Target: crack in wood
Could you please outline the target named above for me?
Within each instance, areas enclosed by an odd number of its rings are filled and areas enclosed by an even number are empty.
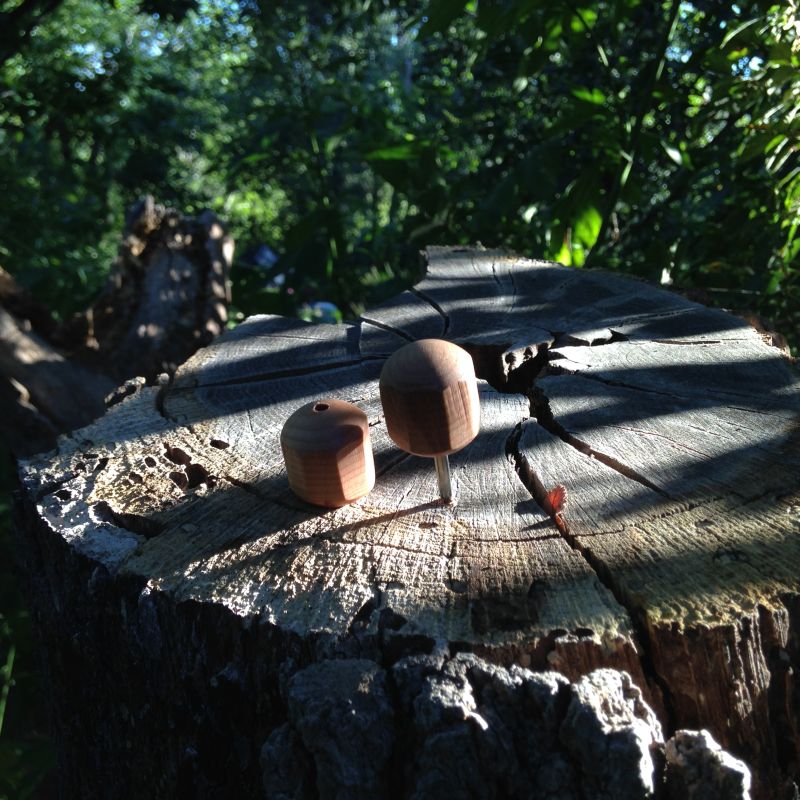
[[[500,279],[497,274],[496,265],[496,261],[492,260],[490,265],[492,272],[492,277],[495,282],[498,286],[502,286],[502,283]],[[474,258],[472,262],[474,268],[475,263]]]
[[[410,342],[415,341],[414,337],[402,329],[394,327],[386,323],[381,322],[373,318],[361,315],[360,322],[365,323],[394,334]]]
[[[425,550],[402,545],[396,542],[376,541],[369,543],[358,541],[342,541],[346,535],[382,523],[381,533],[385,533],[395,519],[409,513],[415,513],[417,509],[410,511],[383,515],[378,518],[367,518],[323,531],[319,530],[309,533],[299,532],[300,524],[287,529],[285,534],[270,536],[270,550],[296,551],[306,547],[317,548],[324,542],[343,544],[353,548],[407,553],[416,557],[438,562],[442,555],[438,553],[430,553]],[[243,538],[240,543],[251,540]],[[292,538],[292,534],[297,534],[297,538]]]
[[[658,691],[667,718],[666,727],[670,735],[675,731],[675,705],[667,682],[658,672],[652,655],[653,647],[646,622],[641,616],[641,612],[627,597],[625,593],[615,580],[613,574],[604,562],[593,553],[591,549],[583,545],[578,537],[570,533],[568,524],[557,525],[553,514],[546,500],[547,490],[526,457],[519,448],[523,422],[517,425],[507,441],[507,455],[520,480],[542,511],[553,519],[558,534],[572,550],[578,553],[597,577],[598,581],[608,590],[620,607],[625,609],[631,622],[638,658],[644,675]]]
[[[628,336],[609,327],[599,329],[602,330],[607,330],[609,334],[608,338],[589,340],[567,332],[563,332],[559,333],[551,332],[555,341],[552,347],[555,350],[561,347],[567,346],[574,347],[588,347],[595,348],[618,343],[631,341]]]
[[[558,534],[551,534],[543,536],[539,535],[530,537],[505,537],[492,539],[488,538],[473,538],[469,541],[473,544],[528,544],[541,542],[549,540],[561,538]]]
[[[641,474],[611,456],[597,450],[568,431],[554,418],[550,405],[549,400],[541,389],[535,387],[529,396],[531,404],[531,414],[543,428],[588,457],[593,458],[629,479],[635,481],[657,493],[666,499],[671,499],[671,495]]]
[[[155,407],[159,415],[165,419],[172,419],[167,413],[165,408],[165,404],[169,390],[171,389],[175,377],[174,373],[168,375],[166,379],[160,383],[158,391],[156,392],[154,401]]]
[[[395,457],[387,461],[379,467],[376,464],[376,477],[381,477],[388,473],[392,469],[398,466],[413,456],[411,454],[403,452],[398,449]]]
[[[512,287],[512,294],[510,306],[509,311],[509,315],[515,311],[518,293],[517,285],[514,277],[514,273],[511,269],[508,272],[509,279]]]
[[[450,326],[450,318],[446,311],[432,298],[424,292],[416,287],[412,287],[409,291],[420,299],[428,304],[441,315],[443,322],[443,329],[441,335],[443,337],[447,336]]]
[[[527,395],[533,388],[537,379],[541,374],[547,363],[549,348],[548,343],[541,343],[536,346],[536,354],[526,358],[518,365],[510,368],[506,377],[506,383],[502,390],[503,391]]]
[[[100,521],[105,522],[132,533],[142,536],[146,539],[150,539],[161,534],[164,530],[164,526],[155,520],[140,514],[115,511],[107,501],[103,500],[90,505]]]
[[[575,370],[560,366],[557,362],[563,358],[557,351],[555,347],[550,350],[555,357],[548,362],[546,371],[548,375],[558,376],[562,375],[583,378],[601,383],[605,385],[666,397],[673,399],[695,401],[695,396],[664,391],[602,377],[585,370]],[[785,414],[776,414],[764,409],[737,406],[726,403],[722,403],[719,407],[759,414],[772,417],[785,417]],[[723,400],[730,398],[755,399],[751,396],[728,392],[718,392],[712,396]]]
[[[234,377],[224,380],[173,386],[171,391],[193,391],[197,389],[220,387],[262,382],[270,380],[276,380],[313,374],[322,374],[350,368],[368,361],[380,361],[385,360],[384,356],[362,355],[356,358],[332,363],[260,373]]]
[[[712,340],[684,340],[662,339],[652,339],[653,343],[661,344],[683,346],[714,345],[723,344],[732,341],[747,341],[744,339]]]
[[[656,432],[623,425],[616,425],[608,423],[606,427],[610,429],[627,431],[638,435],[664,439],[677,448],[686,452],[691,453],[708,458],[713,457],[708,453],[695,449],[676,441],[672,437]],[[700,431],[704,433],[710,433],[710,431],[694,426],[689,425],[688,428]]]
[[[294,511],[306,511],[308,507],[304,507],[299,504],[294,505],[273,494],[268,494],[263,492],[248,482],[240,480],[229,474],[218,476],[224,481],[260,499],[273,503],[278,506],[287,510]]]

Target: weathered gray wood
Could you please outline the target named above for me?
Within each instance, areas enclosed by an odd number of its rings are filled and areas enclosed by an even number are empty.
[[[114,642],[122,672],[148,663],[125,696],[162,698],[167,710],[138,721],[108,710],[123,738],[170,736],[197,754],[199,733],[180,720],[180,706],[196,709],[203,724],[231,731],[229,744],[214,744],[250,785],[263,774],[302,795],[322,786],[280,766],[276,754],[297,751],[300,764],[328,763],[298,706],[302,692],[289,678],[308,664],[334,657],[365,659],[386,669],[406,655],[472,651],[500,665],[555,669],[574,682],[599,667],[626,669],[667,727],[705,728],[752,767],[758,797],[780,796],[797,779],[800,715],[795,675],[800,666],[800,497],[798,493],[800,382],[788,361],[742,321],[642,283],[484,251],[432,248],[426,277],[419,285],[347,326],[317,326],[274,317],[254,317],[195,355],[161,387],[141,387],[97,422],[61,441],[58,450],[22,464],[27,536],[45,553],[37,565],[41,595],[57,598],[57,610],[42,604],[43,627],[83,625]],[[455,503],[440,504],[431,461],[402,454],[386,435],[376,384],[384,358],[411,338],[435,335],[458,341],[472,353],[481,384],[482,433],[452,459]],[[326,396],[361,405],[370,421],[378,478],[374,491],[351,506],[327,512],[304,504],[288,488],[279,447],[280,428],[295,408]],[[172,750],[139,775],[143,786],[155,770],[208,796],[231,782],[209,772],[203,758]],[[72,657],[109,698],[115,689],[95,664],[64,643],[53,643],[54,675]],[[557,484],[566,486],[570,499],[558,526],[550,519],[544,493]],[[73,714],[85,688],[58,677],[64,713]],[[224,704],[245,709],[252,691],[264,691],[243,722],[230,722]],[[99,592],[108,608],[101,615],[90,598]],[[363,787],[382,779],[361,770]]]
[[[669,800],[700,800],[707,797],[724,797],[739,798],[748,794],[751,781],[751,777],[746,766],[723,751],[707,732],[692,732],[683,730],[677,732],[666,745],[667,772],[666,785],[666,795]]]
[[[419,798],[508,798],[541,797],[570,800],[586,797],[610,797],[620,800],[653,796],[662,786],[664,741],[661,726],[628,675],[611,670],[598,670],[571,685],[558,673],[536,673],[514,666],[508,669],[491,665],[473,655],[461,654],[450,660],[437,656],[406,657],[387,670],[368,660],[343,659],[315,664],[294,674],[287,686],[288,721],[273,731],[260,753],[267,796],[278,798],[346,797],[367,798],[394,796],[405,786],[404,796]],[[666,743],[670,764],[668,791],[688,790],[695,797],[746,800],[751,776],[745,766],[717,747],[707,733],[681,732],[681,736]],[[397,747],[404,746],[403,761],[396,758]],[[410,748],[404,734],[415,738]]]

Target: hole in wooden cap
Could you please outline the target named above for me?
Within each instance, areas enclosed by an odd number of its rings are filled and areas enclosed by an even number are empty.
[[[318,403],[313,406],[313,411],[317,412],[321,412],[329,409],[329,405],[326,403]]]

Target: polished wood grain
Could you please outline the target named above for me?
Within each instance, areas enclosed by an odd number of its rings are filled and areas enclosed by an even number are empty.
[[[348,504],[367,494],[373,487],[375,480],[374,463],[370,441],[367,415],[357,406],[341,400],[327,398],[309,403],[296,410],[287,420],[281,432],[281,444],[290,486],[298,496],[312,504],[334,508]]]
[[[463,448],[477,436],[480,425],[480,411],[476,379],[472,358],[464,349],[450,342],[437,339],[423,339],[406,345],[391,355],[384,365],[380,378],[380,395],[389,436],[403,451],[424,456],[438,456],[453,453]]]

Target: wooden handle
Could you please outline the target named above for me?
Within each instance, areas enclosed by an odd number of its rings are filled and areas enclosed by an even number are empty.
[[[406,345],[391,355],[383,367],[380,378],[380,394],[389,435],[400,448],[415,455],[440,456],[460,450],[474,439],[479,431],[480,411],[476,379],[472,359],[466,351],[451,342],[434,339],[425,339]]]
[[[298,496],[312,504],[329,507],[339,507],[350,503],[367,494],[374,486],[375,474],[367,415],[355,405],[337,399],[322,399],[301,407],[288,418],[281,431],[281,444],[290,486]]]

